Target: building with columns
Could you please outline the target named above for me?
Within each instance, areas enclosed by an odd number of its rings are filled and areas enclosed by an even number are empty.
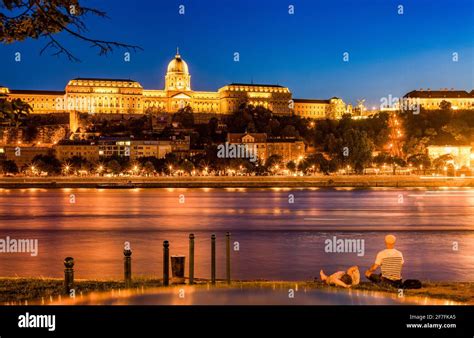
[[[277,115],[289,115],[293,114],[314,119],[339,118],[346,112],[346,104],[340,99],[335,97],[327,100],[293,99],[289,88],[279,85],[233,83],[222,87],[215,92],[199,91],[193,90],[191,84],[191,76],[188,65],[177,51],[175,57],[169,62],[165,76],[165,89],[144,89],[139,82],[129,79],[77,78],[70,80],[63,91],[19,90],[13,90],[6,87],[0,87],[0,91],[10,100],[18,98],[28,103],[33,108],[33,113],[40,114],[60,112],[80,112],[106,114],[144,114],[148,112],[155,112],[174,113],[187,106],[191,107],[194,113],[230,114],[237,110],[242,103],[246,103],[267,108]]]

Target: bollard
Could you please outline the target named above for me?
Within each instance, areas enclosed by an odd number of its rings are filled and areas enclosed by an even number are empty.
[[[226,237],[226,270],[227,284],[231,284],[231,260],[230,256],[231,252],[230,245],[230,236],[231,236],[230,232],[227,232]]]
[[[128,249],[124,249],[123,254],[124,252],[124,278],[126,287],[130,287],[132,282],[132,272],[131,259],[132,251]]]
[[[216,284],[216,235],[214,234],[212,234],[211,239],[211,284],[214,285]]]
[[[194,241],[195,237],[194,234],[190,234],[189,237],[189,284],[194,284]]]
[[[64,284],[65,288],[65,292],[68,296],[69,295],[71,290],[74,288],[74,268],[73,270],[74,264],[74,259],[71,257],[66,257],[64,260],[64,264],[65,268],[64,272],[65,276],[65,282]]]
[[[168,286],[169,284],[169,243],[168,241],[164,241],[163,244],[163,284],[164,286]]]

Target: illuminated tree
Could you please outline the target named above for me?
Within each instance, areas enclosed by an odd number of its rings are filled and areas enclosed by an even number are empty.
[[[30,105],[20,99],[7,100],[5,95],[0,96],[0,121],[17,127],[21,126],[28,117],[32,109]]]
[[[294,172],[296,169],[296,165],[294,161],[289,161],[291,162],[288,162],[286,166],[287,168],[290,172]]]

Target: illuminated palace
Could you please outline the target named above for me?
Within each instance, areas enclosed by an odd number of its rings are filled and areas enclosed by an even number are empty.
[[[255,106],[262,106],[271,110],[274,114],[285,115],[295,114],[303,117],[316,118],[340,118],[346,111],[346,104],[340,99],[335,97],[327,100],[293,99],[291,91],[285,86],[273,85],[232,83],[221,88],[216,92],[195,91],[191,89],[191,77],[187,63],[182,58],[178,51],[174,58],[168,63],[164,90],[144,89],[139,82],[127,79],[78,78],[70,80],[64,91],[18,90],[10,90],[5,87],[0,87],[0,93],[6,94],[10,100],[18,98],[28,103],[32,108],[34,113],[41,114],[59,112],[79,112],[113,114],[141,114],[149,112],[162,112],[173,113],[184,107],[189,106],[196,113],[230,114],[238,109],[239,105],[246,102]]]
[[[464,90],[457,90],[445,88],[438,90],[431,90],[429,89],[425,90],[421,89],[412,91],[406,94],[404,97],[410,99],[415,99],[424,109],[429,110],[433,110],[440,109],[443,101],[450,103],[453,110],[464,109],[474,109],[474,89],[469,92]]]

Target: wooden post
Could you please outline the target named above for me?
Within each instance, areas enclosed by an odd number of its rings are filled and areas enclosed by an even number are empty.
[[[163,244],[163,284],[164,286],[168,286],[169,284],[169,243],[168,241],[164,241]]]
[[[129,249],[124,249],[123,254],[124,252],[124,278],[126,287],[130,287],[132,282],[132,274],[131,259],[132,251]]]
[[[189,236],[189,284],[194,284],[194,244],[195,236],[192,232]]]
[[[71,257],[66,257],[64,261],[65,271],[64,269],[65,278],[64,280],[65,292],[68,296],[69,295],[71,290],[74,288],[74,268],[73,270],[74,264],[74,259]]]
[[[230,239],[231,235],[230,232],[227,232],[226,235],[226,270],[227,284],[231,284],[231,260],[230,256],[231,252],[231,246]]]
[[[211,239],[211,284],[214,285],[216,284],[216,235],[214,234],[212,234]]]

